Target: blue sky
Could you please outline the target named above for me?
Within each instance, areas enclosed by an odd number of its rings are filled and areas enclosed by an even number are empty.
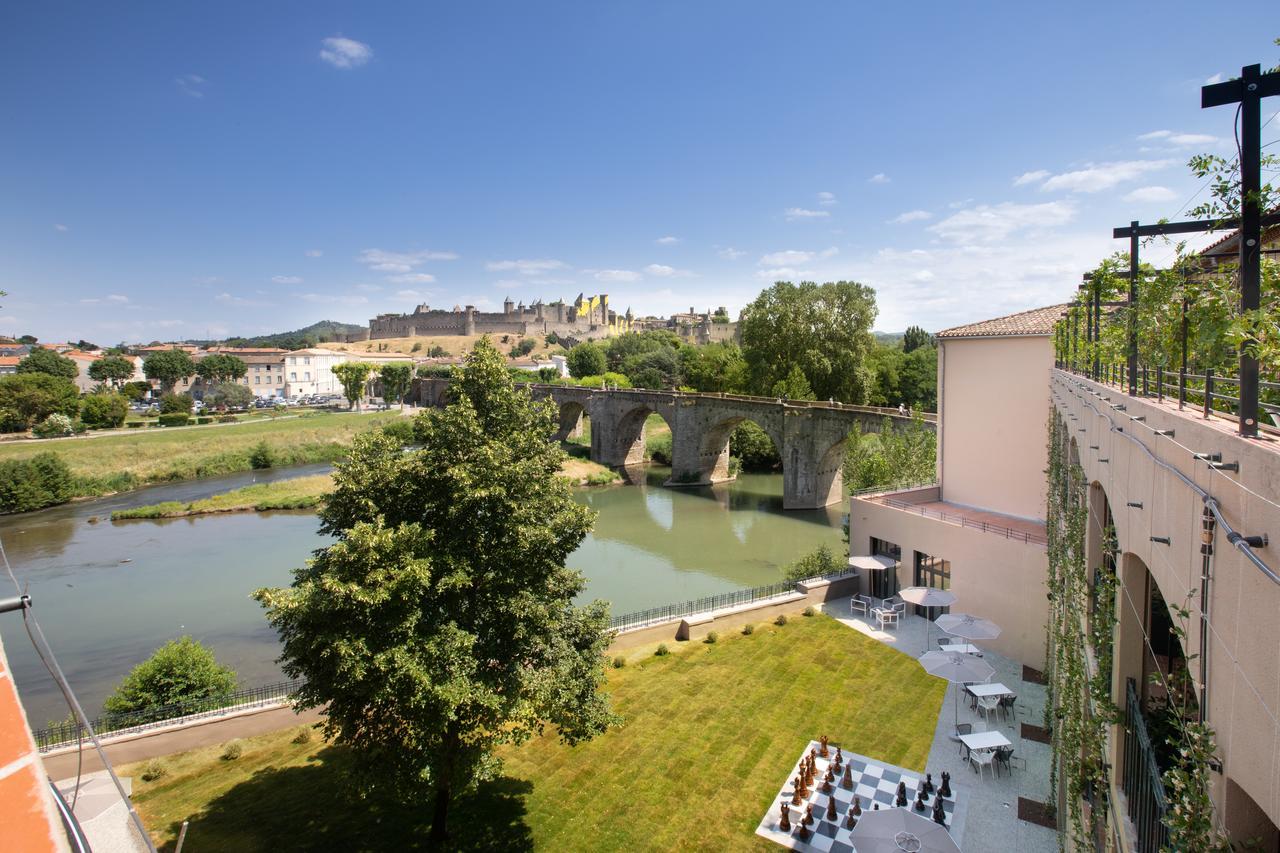
[[[878,289],[879,329],[939,328],[1061,300],[1100,255],[1123,247],[1109,237],[1112,226],[1178,214],[1199,187],[1184,165],[1190,153],[1233,148],[1231,109],[1200,110],[1199,87],[1209,78],[1280,60],[1271,2],[1239,2],[1207,24],[1203,4],[1166,3],[1155,16],[1128,4],[576,3],[322,3],[114,4],[10,3],[0,35],[0,284],[0,331],[109,342],[285,331],[323,318],[361,322],[378,313],[470,303],[493,311],[506,295],[523,302],[607,291],[614,306],[648,314],[726,305],[735,313],[774,279],[858,279]],[[1280,136],[1277,120],[1264,130],[1264,144]]]

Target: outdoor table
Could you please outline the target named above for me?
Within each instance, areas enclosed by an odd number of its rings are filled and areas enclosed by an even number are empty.
[[[1014,692],[1001,683],[990,683],[986,684],[977,684],[969,685],[966,689],[970,694],[978,698],[995,696],[1002,697],[1010,695],[1014,695]]]
[[[971,644],[959,643],[954,644],[941,645],[941,650],[945,652],[953,652],[980,656],[983,654],[982,649]]]
[[[978,732],[959,736],[960,741],[968,748],[973,751],[990,750],[1013,745],[1003,733],[994,729],[990,731]]]

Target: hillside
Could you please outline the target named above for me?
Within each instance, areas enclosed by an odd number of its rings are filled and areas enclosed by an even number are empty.
[[[299,349],[343,338],[347,335],[365,330],[365,326],[335,321],[326,320],[317,322],[297,330],[253,337],[232,337],[221,343],[234,346],[263,347],[282,347],[288,349]],[[205,343],[192,341],[191,343]]]

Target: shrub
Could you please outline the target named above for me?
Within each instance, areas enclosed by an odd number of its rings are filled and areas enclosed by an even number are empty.
[[[73,435],[75,431],[74,421],[66,414],[54,413],[45,418],[42,422],[32,428],[32,433],[39,438],[48,438],[63,437]]]
[[[625,667],[626,663],[626,658],[622,655],[618,655],[613,658],[612,664],[615,669],[619,669]]]
[[[742,629],[742,635],[752,635],[754,632],[754,625],[749,623],[744,625]]]
[[[785,614],[779,614],[774,621],[774,624],[778,626],[783,626],[787,624],[787,618]]]
[[[312,738],[311,730],[310,726],[305,726],[300,729],[291,742],[299,745],[309,743]]]
[[[73,418],[77,415],[80,407],[79,391],[73,382],[64,378],[43,373],[23,373],[0,377],[0,429],[6,432],[16,432],[23,431],[57,413]]]
[[[192,397],[188,394],[184,394],[169,393],[162,396],[160,404],[160,408],[161,414],[172,414],[177,413],[186,414],[190,414],[193,404]]]
[[[274,464],[274,456],[271,448],[264,439],[258,443],[252,450],[249,457],[249,461],[252,468],[258,470],[271,468]]]
[[[241,757],[243,753],[243,745],[237,740],[233,740],[226,745],[221,755],[221,759],[225,761],[233,761]]]
[[[67,502],[74,495],[73,479],[69,466],[55,453],[47,451],[26,459],[0,461],[0,512],[12,513],[30,511]]]
[[[188,700],[216,698],[232,693],[236,687],[236,675],[234,671],[219,664],[211,650],[189,636],[185,636],[162,645],[145,661],[135,667],[121,682],[103,704],[109,714],[133,713]]]
[[[201,425],[206,424],[212,423],[215,419],[211,416],[200,416],[195,419],[197,424]]]
[[[669,433],[650,437],[646,442],[646,451],[653,462],[664,465],[670,465],[672,461],[672,437]]]
[[[669,649],[665,643],[660,643],[655,651],[655,656],[665,656],[669,654]]]
[[[718,640],[718,635],[716,631],[711,631],[704,637],[704,643],[709,644],[715,644]]]
[[[422,342],[415,342],[411,348],[411,353],[418,352],[422,349]]]
[[[167,767],[158,759],[151,759],[144,764],[140,774],[143,781],[152,782],[164,777],[167,773]]]
[[[180,426],[187,426],[191,419],[190,416],[184,413],[167,413],[159,415],[158,420],[159,425],[163,427]]]
[[[217,421],[220,423],[234,423],[238,420],[236,416],[232,414],[224,414],[217,417]]]
[[[817,609],[811,605],[807,606],[803,612],[803,616],[808,617],[812,617],[817,615]]]
[[[837,573],[843,568],[841,562],[827,546],[824,545],[785,567],[784,572],[784,579],[790,581],[799,581],[811,578]]]
[[[782,462],[772,439],[761,427],[748,420],[740,423],[734,430],[730,438],[730,454],[741,461],[742,467],[749,471],[766,471],[776,469]]]
[[[400,418],[383,426],[382,431],[386,434],[394,438],[402,444],[406,445],[414,442],[414,427],[412,419],[408,418]]]
[[[91,394],[83,400],[80,415],[82,423],[87,427],[93,429],[101,429],[118,428],[124,423],[128,412],[128,400],[124,395],[116,393]]]
[[[606,471],[599,471],[588,475],[586,479],[586,484],[590,486],[597,486],[613,484],[621,479],[620,475],[610,469]]]
[[[607,360],[604,350],[592,343],[586,341],[570,349],[567,359],[567,365],[571,376],[577,379],[602,375],[607,369]]]

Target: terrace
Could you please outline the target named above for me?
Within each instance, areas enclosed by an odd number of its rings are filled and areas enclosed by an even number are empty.
[[[973,529],[1023,543],[1045,545],[1047,541],[1043,522],[976,508],[941,499],[939,487],[933,486],[920,489],[875,493],[858,496],[858,500],[933,519],[961,527]]]

